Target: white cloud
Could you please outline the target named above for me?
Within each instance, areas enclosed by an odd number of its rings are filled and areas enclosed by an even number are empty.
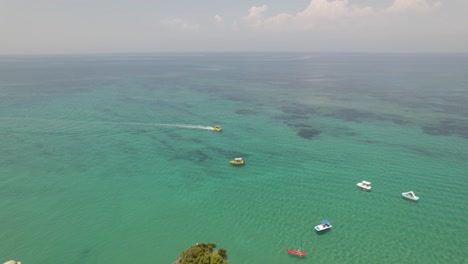
[[[393,14],[412,12],[429,12],[441,6],[441,2],[431,3],[427,0],[394,0],[391,6],[381,9],[377,9],[370,6],[361,6],[351,5],[348,0],[311,0],[308,6],[303,10],[295,14],[282,13],[265,18],[265,11],[268,9],[268,5],[258,6],[253,6],[249,9],[248,14],[242,18],[243,22],[249,27],[256,28],[261,28],[271,30],[306,30],[316,28],[329,23],[347,18],[361,19],[373,16],[387,16]]]
[[[163,25],[177,28],[187,30],[197,30],[201,27],[200,26],[199,24],[192,24],[188,23],[182,19],[176,18],[172,19],[164,19],[160,20],[160,23]]]
[[[268,6],[267,5],[263,5],[258,7],[254,6],[249,9],[249,13],[247,17],[250,18],[256,18],[262,16],[262,15],[268,8]]]
[[[312,19],[322,18],[331,19],[343,16],[346,16],[349,12],[348,2],[345,0],[336,0],[332,1],[322,0],[311,0],[309,6],[303,11],[298,13],[295,17],[302,18],[314,18]]]
[[[291,15],[286,13],[282,13],[265,19],[262,23],[268,27],[280,27],[291,22],[291,19],[294,17]]]
[[[442,3],[441,2],[437,2],[433,4],[430,3],[426,0],[395,0],[391,6],[384,10],[385,12],[394,13],[418,12],[428,12],[434,9],[441,7]]]
[[[222,24],[223,22],[223,18],[221,16],[217,15],[215,15],[214,18],[215,23],[218,24]]]
[[[260,6],[252,6],[249,10],[248,15],[242,18],[242,19],[248,26],[253,27],[258,27],[262,26],[264,18],[264,12],[268,9],[268,5],[264,5]]]
[[[324,21],[336,20],[341,18],[352,17],[360,17],[373,15],[375,12],[374,8],[368,7],[350,6],[347,0],[335,0],[331,1],[325,0],[311,0],[309,6],[304,10],[298,13],[294,16],[295,24],[301,29],[309,29],[314,27],[318,25]]]

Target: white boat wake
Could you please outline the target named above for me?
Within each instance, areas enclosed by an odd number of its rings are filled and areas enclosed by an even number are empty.
[[[184,124],[153,124],[157,126],[175,127],[191,129],[198,129],[209,130],[213,130],[213,127],[209,126],[198,125]]]
[[[16,117],[18,118],[10,117],[0,117],[0,119],[9,120],[17,120],[15,121],[24,120],[28,120],[29,122],[34,121],[43,123],[47,122],[58,123],[64,124],[68,123],[67,126],[69,128],[71,124],[94,124],[94,125],[98,124],[121,125],[149,126],[170,127],[178,128],[193,129],[211,130],[215,129],[211,126],[198,125],[190,124],[178,124],[156,123],[152,123],[130,122],[117,122],[107,121],[109,122],[103,121],[104,122],[96,121],[90,121],[68,120],[54,120],[40,119],[30,118]],[[50,128],[50,123],[48,125]]]
[[[190,124],[175,124],[155,123],[148,123],[130,122],[103,122],[107,124],[124,125],[134,125],[153,126],[172,127],[182,128],[193,129],[198,129],[209,130],[213,130],[213,127],[211,126],[196,125]]]

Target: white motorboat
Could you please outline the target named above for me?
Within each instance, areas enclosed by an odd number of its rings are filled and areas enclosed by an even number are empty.
[[[320,222],[322,223],[314,227],[316,231],[320,232],[332,228],[332,226],[328,220],[325,219]]]
[[[415,201],[419,200],[419,197],[415,195],[413,191],[408,191],[410,192],[404,192],[403,191],[402,196],[405,198]]]
[[[245,163],[245,162],[242,158],[238,157],[239,158],[235,158],[232,160],[230,160],[230,163],[234,165],[244,165]]]
[[[370,191],[372,187],[371,186],[371,182],[366,181],[362,181],[362,182],[357,183],[357,185],[360,189]]]

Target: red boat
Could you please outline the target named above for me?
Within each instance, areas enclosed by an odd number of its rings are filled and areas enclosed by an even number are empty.
[[[302,257],[302,256],[306,256],[307,254],[308,253],[297,250],[291,249],[287,249],[287,251],[288,253]]]

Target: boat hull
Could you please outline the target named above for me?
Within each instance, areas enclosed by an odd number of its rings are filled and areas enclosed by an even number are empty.
[[[330,225],[325,227],[322,225],[318,225],[313,228],[318,232],[320,232],[328,230],[332,228],[332,226]]]
[[[287,249],[287,252],[293,255],[300,256],[300,257],[307,256],[307,254],[308,253],[297,250],[291,249]]]
[[[235,165],[245,165],[245,161],[238,161],[232,160],[231,159],[230,164]]]
[[[409,193],[402,193],[403,198],[414,201],[418,201],[419,199],[419,197],[414,195],[412,196],[409,195]]]
[[[358,187],[362,190],[366,191],[370,191],[371,190],[371,186],[362,186],[364,185],[357,184]]]

